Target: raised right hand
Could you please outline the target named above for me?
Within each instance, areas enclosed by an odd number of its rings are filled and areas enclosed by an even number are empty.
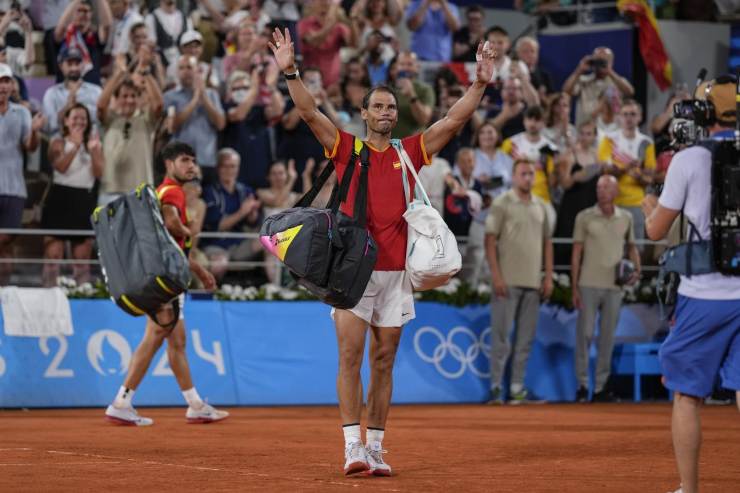
[[[297,173],[294,159],[289,159],[288,162],[288,167],[287,172],[289,180],[295,180],[297,177]]]
[[[273,53],[277,64],[281,71],[293,70],[296,66],[295,59],[294,47],[289,30],[285,29],[283,34],[277,27],[273,33],[273,42],[269,42],[268,44]]]
[[[310,176],[312,172],[316,165],[316,161],[313,157],[309,157],[306,161],[305,166],[303,173],[305,175],[306,175]]]

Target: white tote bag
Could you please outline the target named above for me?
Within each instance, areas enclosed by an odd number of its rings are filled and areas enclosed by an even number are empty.
[[[462,258],[458,249],[456,237],[450,230],[437,210],[432,206],[409,157],[400,142],[394,140],[392,144],[398,153],[401,164],[405,200],[408,200],[407,209],[403,216],[408,224],[408,235],[406,269],[415,290],[422,291],[436,288],[445,284],[461,269]],[[416,182],[416,188],[412,197],[407,173],[411,174]]]

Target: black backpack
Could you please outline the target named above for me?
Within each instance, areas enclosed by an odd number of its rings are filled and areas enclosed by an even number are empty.
[[[95,233],[103,272],[111,297],[120,308],[133,316],[148,315],[161,326],[171,329],[178,322],[180,307],[176,300],[177,296],[187,290],[191,280],[191,275],[188,258],[166,229],[161,213],[159,199],[150,185],[142,185],[135,190],[94,211],[91,220]],[[157,313],[162,306],[173,302],[174,316],[169,323],[159,323]]]
[[[340,184],[336,184],[326,208],[315,208],[309,207],[335,169],[333,161],[329,162],[310,190],[292,208],[268,217],[263,224],[260,232],[262,245],[286,266],[294,279],[322,301],[336,308],[345,309],[353,308],[360,300],[370,279],[377,257],[377,246],[366,227],[366,214],[368,187],[369,149],[356,137],[353,152]],[[340,204],[346,201],[358,157],[360,161],[360,180],[355,199],[353,218],[339,211]]]

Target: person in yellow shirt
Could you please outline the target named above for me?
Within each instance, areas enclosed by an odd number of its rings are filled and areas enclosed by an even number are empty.
[[[524,114],[524,123],[525,131],[508,138],[502,143],[501,150],[511,156],[513,160],[525,159],[535,164],[535,174],[532,194],[540,198],[545,202],[550,226],[554,227],[556,215],[552,202],[550,191],[557,183],[557,177],[554,157],[558,150],[555,144],[541,134],[544,127],[544,112],[540,106],[528,107]]]
[[[639,131],[638,127],[642,119],[642,107],[637,101],[629,99],[624,101],[620,113],[620,130],[602,138],[599,144],[598,155],[598,160],[606,164],[605,171],[618,179],[619,187],[619,193],[616,200],[616,205],[629,211],[633,215],[635,239],[645,239],[644,217],[641,210],[641,204],[645,194],[645,188],[652,183],[656,166],[655,147],[651,138]]]

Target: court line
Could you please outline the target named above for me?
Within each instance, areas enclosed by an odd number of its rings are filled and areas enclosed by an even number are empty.
[[[64,455],[77,456],[124,461],[140,464],[180,468],[204,471],[228,473],[246,476],[253,476],[264,478],[278,478],[268,474],[245,471],[241,470],[217,468],[170,463],[147,460],[141,460],[132,458],[109,456],[97,454],[51,450],[47,450],[46,453]],[[366,486],[364,483],[349,483],[311,478],[281,477],[278,479],[288,480],[305,484],[308,480],[318,483],[355,488]],[[377,485],[373,485],[373,490],[393,492],[400,492],[401,490],[389,488],[377,487]]]
[[[0,451],[31,451],[34,449],[30,448],[0,448]]]
[[[83,462],[67,462],[56,464],[44,464],[45,467],[63,466],[72,465],[87,465],[110,464],[117,464],[121,461],[85,461]],[[42,464],[34,463],[0,463],[0,466],[39,466]]]

